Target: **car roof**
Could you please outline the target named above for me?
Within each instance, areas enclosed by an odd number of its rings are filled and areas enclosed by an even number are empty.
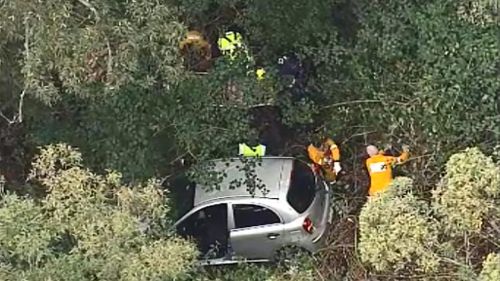
[[[226,174],[219,186],[221,189],[208,188],[203,186],[197,185],[195,189],[194,206],[198,206],[204,203],[215,200],[224,199],[229,199],[233,197],[252,197],[244,185],[234,188],[230,188],[232,181],[240,179],[244,182],[246,178],[245,173],[241,168],[245,165],[240,158],[232,158],[230,159],[219,159],[210,161],[215,164],[213,168],[215,172],[221,172]],[[267,193],[264,194],[261,190],[256,190],[253,197],[276,199],[280,199],[280,192],[286,192],[293,165],[294,157],[263,157],[256,160],[255,174],[260,181],[265,187]]]

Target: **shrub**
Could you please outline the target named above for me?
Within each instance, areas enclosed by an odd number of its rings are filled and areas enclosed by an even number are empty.
[[[170,280],[182,278],[189,272],[197,255],[194,245],[185,240],[177,238],[158,238],[157,233],[150,231],[164,224],[167,203],[160,190],[159,181],[152,180],[145,186],[129,186],[122,184],[119,173],[109,172],[105,175],[97,175],[81,166],[81,153],[70,147],[62,144],[44,147],[34,161],[31,177],[41,184],[47,192],[46,196],[37,200],[8,195],[0,201],[0,275],[1,279],[25,280]]]
[[[479,280],[482,281],[495,281],[500,280],[500,255],[498,254],[492,253],[487,256],[487,257],[483,264],[483,268],[479,276]]]
[[[387,271],[399,271],[411,266],[415,266],[417,271],[432,272],[436,270],[438,265],[438,260],[433,250],[438,243],[437,238],[437,230],[434,223],[429,220],[429,209],[426,203],[417,199],[412,193],[404,194],[412,186],[412,181],[408,178],[395,178],[388,191],[370,198],[360,213],[360,234],[359,249],[361,260],[380,272]]]
[[[470,23],[479,25],[480,26],[484,26],[490,24],[494,24],[498,21],[496,17],[498,13],[499,9],[498,3],[495,2],[498,0],[465,0],[460,3],[457,10],[457,14],[460,19]]]
[[[472,148],[453,155],[446,164],[446,174],[445,176],[433,194],[433,207],[442,221],[443,231],[452,236],[460,236],[466,233],[478,233],[481,229],[483,221],[494,209],[495,205],[494,201],[500,194],[500,169],[495,164],[491,158],[486,156],[477,148]]]

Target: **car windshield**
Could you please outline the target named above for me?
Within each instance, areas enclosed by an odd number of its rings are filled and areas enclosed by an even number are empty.
[[[287,195],[287,201],[297,212],[302,213],[310,206],[314,199],[316,191],[315,184],[315,178],[311,168],[307,165],[295,159],[293,169],[291,173],[290,186]]]

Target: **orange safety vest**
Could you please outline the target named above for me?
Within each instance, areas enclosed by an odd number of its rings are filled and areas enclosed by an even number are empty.
[[[328,146],[328,150],[324,151],[318,148],[311,144],[309,145],[307,149],[309,157],[315,164],[321,165],[325,164],[324,162],[325,158],[330,157],[335,162],[340,160],[340,151],[339,149],[333,140],[329,139],[327,139],[324,144]]]
[[[311,144],[309,145],[307,149],[309,157],[314,164],[320,167],[323,172],[323,175],[327,181],[334,181],[336,178],[336,173],[334,169],[325,162],[326,158],[330,158],[334,162],[338,162],[340,159],[340,151],[336,144],[331,139],[327,139],[324,144],[328,146],[328,150],[324,151],[318,148]]]
[[[188,51],[188,48],[192,47],[193,48],[198,52],[202,59],[210,60],[211,56],[211,48],[210,44],[206,41],[201,33],[197,31],[189,31],[186,36],[184,40],[181,41],[179,45],[179,49],[181,50],[182,55],[187,55]]]
[[[392,174],[392,166],[396,164],[401,164],[409,158],[409,152],[404,152],[398,157],[386,156],[381,153],[371,157],[366,160],[366,164],[370,177],[370,181],[369,195],[372,196],[377,193],[385,191],[393,179]]]

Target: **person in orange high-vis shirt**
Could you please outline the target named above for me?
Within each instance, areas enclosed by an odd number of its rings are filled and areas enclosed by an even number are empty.
[[[336,180],[337,174],[341,171],[340,160],[340,151],[338,147],[332,139],[328,138],[321,144],[319,148],[311,144],[307,147],[308,155],[311,160],[318,169],[321,170],[326,181],[333,182]]]
[[[397,157],[384,155],[383,152],[379,152],[378,148],[372,145],[366,147],[366,150],[369,156],[369,157],[366,161],[366,165],[368,172],[370,176],[370,180],[369,197],[381,192],[385,191],[392,181],[393,178],[392,173],[392,166],[397,164],[401,164],[406,161],[409,157],[409,151],[408,146],[403,146],[403,153]]]
[[[203,72],[207,71],[210,66],[210,61],[212,57],[212,53],[211,46],[201,33],[197,31],[193,30],[187,33],[185,38],[180,42],[179,47],[181,54],[184,58],[188,68],[199,72]]]

